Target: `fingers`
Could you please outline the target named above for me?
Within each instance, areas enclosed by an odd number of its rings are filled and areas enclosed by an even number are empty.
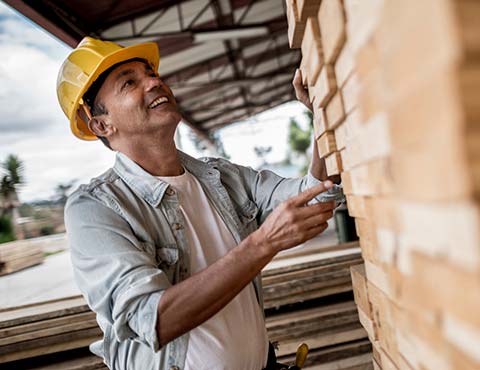
[[[307,230],[313,228],[314,228],[326,222],[331,218],[333,217],[333,210],[329,210],[321,213],[318,213],[310,217],[303,220],[303,222],[302,226],[306,228]]]
[[[312,205],[308,205],[306,206],[297,208],[295,212],[298,218],[304,220],[313,216],[315,216],[326,212],[330,212],[334,210],[335,206],[335,202],[331,201],[332,202],[319,202]]]
[[[324,232],[328,227],[328,223],[326,222],[309,229],[306,235],[307,240],[309,240],[314,237]]]
[[[295,92],[296,98],[305,105],[308,109],[312,110],[312,103],[311,105],[309,98],[308,91],[303,85],[301,72],[298,68],[295,73],[294,78],[292,82]]]
[[[331,181],[327,180],[327,181],[323,182],[320,184],[306,190],[296,196],[293,197],[289,200],[293,205],[298,206],[303,206],[315,197],[321,193],[329,189],[334,185]]]
[[[293,81],[293,85],[295,89],[296,93],[297,91],[303,91],[304,89],[302,82],[302,79],[301,72],[298,68],[295,73]]]

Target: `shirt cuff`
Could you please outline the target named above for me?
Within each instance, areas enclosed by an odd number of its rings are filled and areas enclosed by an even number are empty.
[[[159,301],[164,291],[151,293],[146,300],[140,304],[135,315],[132,316],[129,321],[129,325],[133,331],[138,335],[139,339],[156,352],[160,350],[157,331],[158,307]]]
[[[323,182],[312,175],[309,169],[307,176],[307,178],[306,189],[310,188],[319,184]]]

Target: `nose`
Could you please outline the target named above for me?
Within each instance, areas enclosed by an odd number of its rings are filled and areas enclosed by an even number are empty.
[[[147,76],[145,82],[145,88],[147,92],[151,91],[162,86],[162,83],[159,77],[157,76]]]

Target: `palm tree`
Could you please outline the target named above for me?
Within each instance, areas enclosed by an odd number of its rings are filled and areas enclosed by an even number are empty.
[[[3,199],[3,207],[4,211],[14,208],[18,206],[18,202],[17,189],[19,185],[23,184],[23,163],[16,155],[10,154],[4,162],[0,163],[1,172],[5,173],[1,180],[0,187],[0,193]]]
[[[73,180],[67,183],[61,183],[56,186],[55,190],[56,196],[56,200],[63,206],[64,206],[66,202],[68,197],[67,195],[69,191],[73,186],[76,181],[77,180]]]
[[[10,154],[5,161],[0,163],[0,171],[4,173],[0,183],[0,190],[1,200],[0,207],[1,211],[0,215],[2,218],[7,217],[12,221],[12,225],[15,230],[17,214],[16,209],[20,204],[18,199],[17,190],[20,185],[24,183],[23,176],[23,171],[24,167],[22,162],[16,155]],[[17,230],[17,237],[21,238],[20,230]]]

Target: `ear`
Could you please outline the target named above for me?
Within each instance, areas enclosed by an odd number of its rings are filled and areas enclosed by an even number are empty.
[[[108,139],[114,134],[116,133],[116,128],[112,124],[108,122],[106,115],[100,115],[91,118],[88,122],[88,127],[96,136],[100,136],[105,137]]]

